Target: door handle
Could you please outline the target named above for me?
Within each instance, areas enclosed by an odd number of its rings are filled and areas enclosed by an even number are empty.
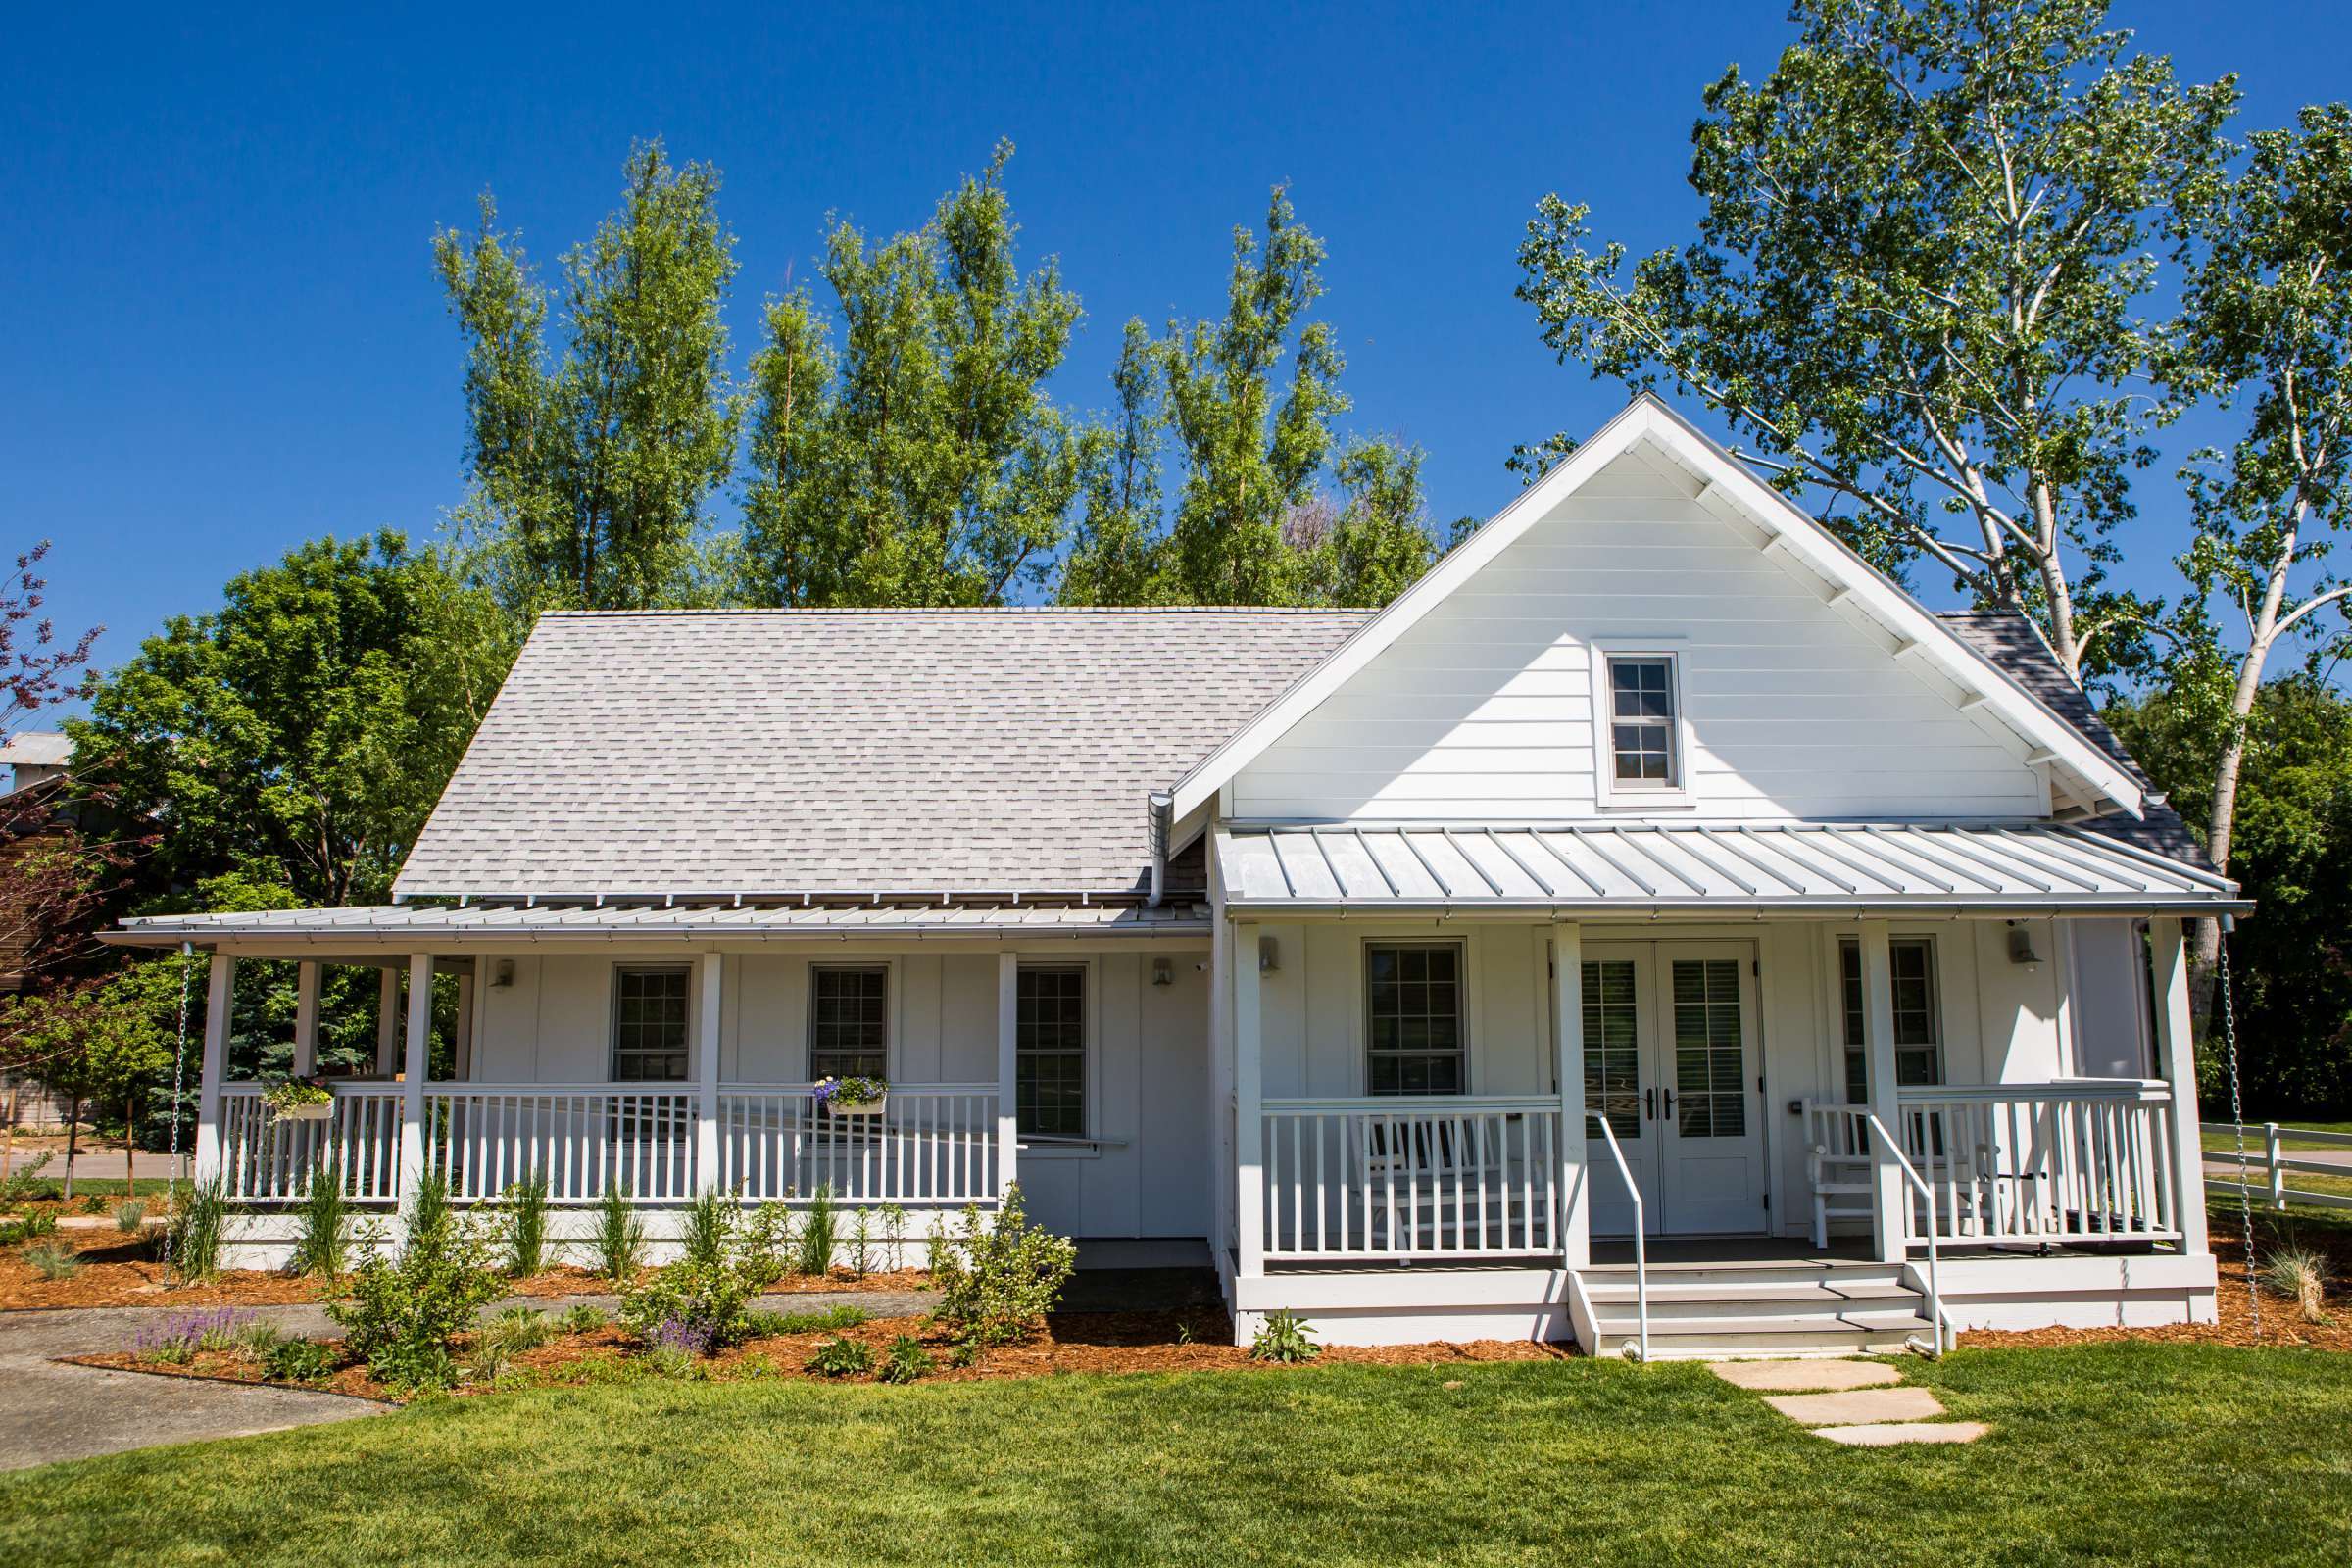
[[[1643,1114],[1645,1119],[1655,1119],[1655,1096],[1656,1092],[1654,1088],[1643,1090]]]
[[[1673,1104],[1675,1092],[1670,1088],[1665,1088],[1660,1090],[1662,1115],[1666,1119],[1671,1119],[1673,1115]]]

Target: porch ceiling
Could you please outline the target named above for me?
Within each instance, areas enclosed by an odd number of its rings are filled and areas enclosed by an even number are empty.
[[[2224,876],[2062,825],[1973,825],[1769,823],[1655,824],[1572,823],[1505,826],[1232,824],[1220,829],[1215,847],[1228,909],[1392,913],[1605,910],[1618,913],[1784,911],[1837,913],[1881,907],[1988,913],[2219,911],[2251,907]]]
[[[614,905],[386,906],[168,916],[129,920],[104,938],[116,945],[154,947],[268,942],[302,948],[345,950],[371,946],[405,952],[418,941],[481,941],[488,945],[557,941],[743,941],[829,939],[978,939],[1199,937],[1209,929],[1205,909],[1191,904],[1154,908],[1132,905],[961,906],[891,905],[760,906]]]

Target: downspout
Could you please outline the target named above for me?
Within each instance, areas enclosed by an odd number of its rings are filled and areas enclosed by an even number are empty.
[[[1152,858],[1147,907],[1158,907],[1163,903],[1168,844],[1172,827],[1173,794],[1166,791],[1153,791],[1148,796],[1149,837]]]

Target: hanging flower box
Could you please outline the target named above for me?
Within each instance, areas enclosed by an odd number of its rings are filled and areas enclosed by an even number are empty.
[[[331,1116],[333,1105],[332,1090],[317,1079],[289,1078],[270,1087],[261,1097],[272,1122],[287,1121],[323,1121]]]
[[[827,1114],[839,1117],[870,1117],[883,1115],[887,1106],[889,1084],[879,1079],[853,1076],[842,1078],[826,1077],[812,1085],[812,1096]]]

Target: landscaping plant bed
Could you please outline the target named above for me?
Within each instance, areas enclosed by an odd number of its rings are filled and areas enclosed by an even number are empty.
[[[857,1292],[918,1292],[932,1289],[928,1274],[919,1268],[870,1272],[860,1275],[845,1267],[836,1267],[824,1275],[791,1273],[761,1284],[761,1295]],[[613,1281],[599,1272],[576,1266],[558,1266],[511,1284],[513,1295],[539,1298],[563,1298],[613,1294]],[[640,1278],[653,1271],[640,1269]]]
[[[2330,1323],[2306,1322],[2293,1298],[2262,1286],[2260,1331],[2258,1336],[2248,1297],[2243,1242],[2217,1235],[2212,1243],[2217,1259],[2217,1323],[2134,1327],[2054,1328],[2015,1331],[1971,1331],[1960,1335],[1961,1346],[1985,1348],[2054,1347],[2125,1340],[2245,1347],[2301,1348],[2352,1352],[2352,1301],[2344,1288],[2346,1272],[2341,1252],[2323,1245],[2314,1249],[2329,1258],[2330,1287],[2327,1310]],[[2267,1239],[2257,1245],[2267,1249],[2278,1244]]]
[[[1574,1354],[1567,1348],[1531,1342],[1492,1341],[1363,1348],[1330,1347],[1311,1362],[1283,1364],[1253,1359],[1248,1348],[1231,1345],[1231,1323],[1219,1308],[1184,1312],[1055,1314],[1026,1343],[985,1350],[971,1365],[955,1365],[955,1334],[924,1316],[884,1317],[758,1335],[739,1346],[666,1371],[646,1355],[634,1338],[609,1322],[587,1331],[559,1334],[545,1345],[513,1353],[496,1376],[464,1379],[449,1392],[460,1397],[542,1388],[679,1378],[710,1383],[781,1379],[825,1383],[877,1383],[893,1343],[911,1338],[933,1363],[920,1382],[1014,1380],[1075,1373],[1164,1373],[1242,1369],[1296,1370],[1325,1365],[1422,1366],[1562,1359]],[[71,1358],[74,1365],[308,1389],[396,1403],[406,1396],[375,1381],[364,1365],[342,1364],[324,1377],[307,1381],[271,1380],[249,1350],[198,1349],[185,1362],[166,1363],[134,1349]],[[808,1367],[821,1347],[837,1339],[862,1345],[871,1354],[875,1370],[829,1377]],[[340,1362],[341,1341],[324,1342]]]

